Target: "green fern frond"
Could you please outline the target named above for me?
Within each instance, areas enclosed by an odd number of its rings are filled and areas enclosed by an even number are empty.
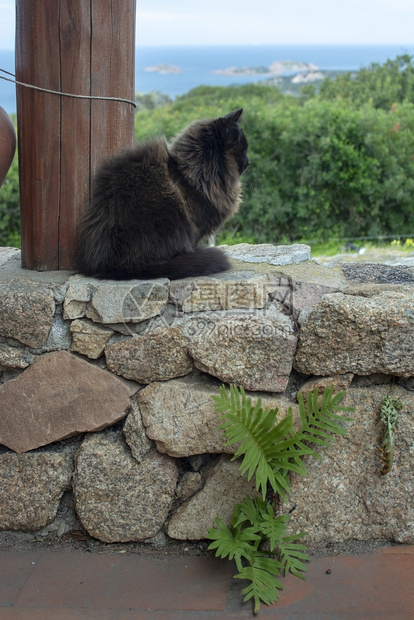
[[[287,495],[290,491],[290,483],[288,473],[285,468],[280,471],[277,467],[273,472],[275,483],[272,487],[275,492],[279,494],[282,499],[286,504],[287,501]]]
[[[265,499],[268,484],[270,484],[274,491],[284,495],[284,491],[289,491],[289,484],[276,471],[281,468],[290,471],[300,471],[300,467],[292,461],[290,453],[275,449],[275,445],[281,442],[286,434],[294,433],[291,409],[286,418],[277,423],[278,409],[262,409],[260,398],[253,407],[251,398],[246,398],[244,390],[240,388],[240,394],[235,386],[230,386],[230,396],[222,385],[219,398],[214,396],[217,412],[225,412],[223,416],[224,420],[221,426],[227,439],[226,445],[231,445],[242,442],[234,455],[233,460],[243,455],[240,470],[250,480],[255,474],[256,487]],[[233,407],[239,407],[235,411]],[[306,448],[306,453],[310,452]]]
[[[265,501],[258,497],[246,497],[244,501],[235,506],[231,528],[227,527],[221,519],[216,518],[216,528],[211,528],[206,537],[212,541],[208,548],[216,551],[216,557],[234,559],[239,573],[236,577],[240,579],[245,579],[252,582],[242,591],[245,596],[244,601],[254,598],[255,614],[259,609],[261,601],[269,605],[278,600],[278,589],[282,589],[282,584],[275,578],[282,574],[291,573],[302,578],[302,573],[306,571],[305,561],[309,559],[305,553],[306,547],[296,541],[305,534],[299,534],[292,536],[286,536],[287,523],[291,515],[282,515],[275,517],[273,507]],[[271,549],[261,550],[260,543],[267,540]]]
[[[307,471],[300,456],[293,456],[292,459],[296,464],[298,468],[298,473],[305,476],[307,475]],[[312,454],[313,451],[312,451],[308,453],[311,454]]]
[[[303,551],[306,551],[306,546],[302,544],[298,544],[296,541],[306,535],[305,533],[300,533],[295,535],[283,538],[283,539],[279,544],[279,549],[281,557],[281,562],[284,573],[290,572],[301,579],[305,579],[302,573],[307,571],[307,568],[303,561],[309,561],[310,557]]]
[[[353,408],[340,407],[338,404],[345,394],[345,392],[340,392],[333,397],[333,386],[329,386],[324,391],[321,401],[321,405],[319,408],[318,398],[319,394],[317,389],[307,395],[306,408],[301,392],[298,397],[301,426],[298,432],[278,445],[277,448],[281,450],[290,449],[301,450],[303,454],[307,453],[317,458],[321,458],[317,451],[307,444],[313,444],[321,446],[327,446],[334,441],[333,435],[346,435],[347,431],[338,422],[348,421],[353,418],[337,415],[334,411],[346,412],[353,411]]]
[[[252,498],[253,497],[247,496],[243,502],[236,504],[233,515],[233,519],[232,523],[233,527],[237,527],[243,523],[248,522],[252,527],[259,522],[260,514],[260,509],[259,502],[263,504],[266,503],[256,497]]]
[[[299,396],[299,405],[301,428],[297,433],[293,424],[291,407],[283,420],[277,421],[278,409],[263,408],[260,398],[253,407],[251,398],[246,397],[245,391],[232,385],[229,394],[223,385],[220,389],[220,396],[213,396],[216,411],[223,414],[221,427],[227,440],[226,445],[240,444],[232,459],[242,458],[240,470],[249,480],[255,475],[256,489],[261,492],[264,500],[269,485],[286,503],[290,491],[289,472],[295,472],[301,475],[306,475],[306,470],[300,458],[307,454],[319,457],[318,453],[309,444],[325,446],[333,441],[331,434],[344,435],[347,431],[337,422],[351,419],[337,415],[335,411],[348,411],[352,409],[340,407],[339,403],[345,392],[333,396],[333,386],[326,388],[321,398],[321,408],[318,404],[318,390],[308,393],[306,409],[301,393]]]
[[[317,434],[324,436],[323,431],[327,431],[339,435],[345,435],[347,431],[337,422],[351,420],[352,418],[337,415],[334,411],[343,412],[352,412],[354,408],[346,407],[340,407],[339,403],[345,395],[345,391],[341,391],[333,396],[334,386],[328,386],[323,393],[320,408],[318,403],[319,397],[319,392],[317,388],[312,392],[308,392],[306,410],[301,392],[298,398],[302,427],[302,431],[308,433],[311,437],[306,440],[312,442],[313,426]],[[332,442],[333,438],[329,437],[328,443]],[[318,433],[317,428],[322,432]]]
[[[281,561],[272,557],[265,556],[257,554],[254,560],[253,567],[258,569],[263,570],[274,576],[279,576],[282,567]]]
[[[270,546],[270,551],[273,551],[280,543],[286,533],[287,523],[289,519],[289,515],[280,515],[277,517],[274,516],[274,512],[272,507],[269,504],[267,514],[263,514],[261,529],[262,533],[269,542]]]
[[[259,443],[263,445],[264,449],[269,449],[272,445],[272,439],[269,438],[269,432],[275,428],[278,410],[264,409],[258,407],[259,401],[254,408],[247,400],[244,407],[236,411],[227,412],[223,417],[224,421],[220,426],[225,432],[227,439],[227,445],[231,445],[240,441],[244,442],[238,450],[239,454],[246,450],[253,439],[253,443]],[[278,426],[277,432],[282,434],[286,433],[292,423],[291,419],[289,420],[283,420]]]
[[[243,601],[246,602],[253,598],[254,602],[254,615],[259,612],[261,601],[268,605],[271,605],[279,600],[279,596],[278,591],[283,589],[281,582],[276,579],[273,574],[256,566],[243,567],[234,577],[237,579],[252,581],[241,593],[245,595]]]
[[[256,552],[256,546],[252,542],[260,542],[261,538],[256,532],[254,528],[247,528],[243,529],[235,528],[230,528],[217,516],[216,521],[217,528],[211,528],[206,535],[207,539],[214,541],[207,547],[211,550],[216,549],[216,557],[227,558],[231,560],[235,560],[238,570],[242,570],[242,558],[252,562]]]
[[[244,501],[236,505],[234,512],[232,527],[237,527],[246,522],[255,529],[256,533],[260,533],[270,542],[270,551],[272,551],[283,538],[286,533],[287,523],[289,519],[289,515],[281,515],[275,518],[273,506],[261,498],[256,497],[253,499],[247,496]]]

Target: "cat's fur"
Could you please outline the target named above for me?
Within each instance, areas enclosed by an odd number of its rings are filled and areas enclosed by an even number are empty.
[[[100,168],[94,181],[93,194],[80,226],[77,252],[77,267],[81,273],[99,277],[120,279],[165,277],[172,279],[210,274],[226,270],[230,265],[224,253],[217,248],[197,247],[203,237],[213,234],[238,208],[241,201],[241,176],[248,164],[246,138],[239,124],[242,108],[225,116],[212,120],[200,120],[191,124],[169,144],[165,139],[155,138],[142,143],[107,161]]]

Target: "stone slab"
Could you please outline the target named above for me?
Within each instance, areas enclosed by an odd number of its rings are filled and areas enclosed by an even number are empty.
[[[246,496],[252,496],[257,495],[254,478],[248,482],[246,477],[241,474],[239,470],[240,463],[232,460],[227,455],[222,455],[212,467],[208,467],[204,473],[206,482],[203,488],[180,506],[172,515],[167,527],[167,532],[170,537],[181,540],[197,540],[205,538],[209,529],[215,525],[215,519],[218,515],[225,523],[230,524],[235,505],[244,500]]]
[[[145,281],[141,280],[122,281],[102,280],[96,280],[96,284],[93,286],[91,299],[86,308],[86,316],[96,322],[105,324],[120,323],[126,324],[131,323],[138,323],[158,315],[165,309],[168,300],[169,280],[165,278]]]
[[[19,347],[13,347],[3,343],[0,343],[0,365],[7,368],[11,368],[22,369],[27,368],[33,361],[33,357],[28,351],[23,348]]]
[[[12,247],[0,247],[0,268],[4,267],[8,261],[9,262],[12,259],[20,259],[20,254],[21,256],[20,250],[17,249]]]
[[[346,277],[350,282],[357,283],[373,283],[385,285],[405,285],[414,286],[414,266],[377,264],[367,263],[369,264],[341,263],[340,267]]]
[[[189,352],[197,368],[218,378],[225,383],[233,383],[251,391],[281,392],[285,390],[292,367],[297,341],[290,318],[280,314],[270,318],[255,316],[230,316],[215,320],[205,329],[191,339],[189,345]]]
[[[268,294],[271,287],[265,274],[257,274],[253,271],[232,271],[210,276],[199,277],[189,281],[189,279],[173,281],[170,286],[169,300],[183,312],[228,311],[244,309],[254,310],[264,307],[268,299]]]
[[[264,263],[279,266],[291,264],[296,264],[311,259],[311,250],[310,246],[303,244],[282,245],[278,246],[270,244],[253,244],[243,243],[231,246],[221,246],[222,248],[229,257],[248,263]]]
[[[218,396],[220,391],[220,383],[213,379],[194,372],[194,375],[162,383],[152,383],[137,394],[136,399],[148,437],[155,441],[158,451],[177,458],[210,453],[234,453],[238,446],[227,446],[220,424],[220,415],[215,410],[212,396]],[[263,407],[279,408],[279,420],[286,416],[290,406],[295,419],[298,414],[298,406],[282,396],[263,393],[248,393],[254,403],[261,397]],[[140,453],[142,440],[141,418],[136,411],[130,413],[124,428],[124,432],[128,429],[127,438],[132,450],[137,449]],[[131,432],[135,430],[135,435]]]
[[[67,352],[62,351],[43,355],[37,358],[34,363],[15,379],[8,381],[0,386],[0,443],[19,453],[45,445],[79,433],[102,429],[115,423],[125,417],[130,403],[128,389],[119,379],[108,372],[95,367]]]
[[[36,531],[50,523],[56,515],[60,499],[70,483],[73,471],[73,451],[70,446],[25,454],[17,454],[9,452],[0,455],[0,530],[19,530]]]
[[[86,314],[87,303],[91,300],[92,292],[92,288],[96,280],[92,278],[88,278],[77,273],[68,280],[68,285],[64,301],[63,312],[63,319],[76,319],[84,317]]]
[[[105,346],[113,334],[113,330],[101,326],[90,321],[77,319],[70,324],[70,330],[72,337],[71,351],[79,353],[86,356],[91,359],[97,359],[104,353]]]
[[[385,292],[367,297],[337,293],[325,295],[318,305],[312,309],[301,328],[297,353],[294,366],[300,373],[324,376],[337,374],[351,373],[363,375],[378,373],[409,377],[414,375],[414,358],[413,353],[414,331],[414,294],[386,290]]]
[[[74,485],[77,513],[85,529],[93,536],[105,542],[124,542],[141,540],[153,537],[160,531],[172,505],[178,476],[177,466],[174,460],[153,450],[147,453],[140,463],[133,457],[121,433],[107,432],[88,435],[77,454]]]
[[[13,338],[24,344],[34,348],[42,347],[46,340],[52,326],[55,309],[55,303],[53,289],[46,285],[18,279],[14,279],[6,281],[0,281],[0,335]]]
[[[0,281],[6,282],[13,279],[21,280],[23,286],[27,282],[34,284],[41,284],[54,287],[57,289],[65,285],[74,272],[62,270],[58,271],[41,271],[24,269],[21,265],[21,250],[14,248],[0,248]]]
[[[187,341],[179,327],[157,328],[148,334],[138,335],[106,347],[105,354],[108,368],[113,372],[126,378],[142,383],[147,384],[157,381],[167,381],[173,378],[188,374],[195,368],[187,350]]]

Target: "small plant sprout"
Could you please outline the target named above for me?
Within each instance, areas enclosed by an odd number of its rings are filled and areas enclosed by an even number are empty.
[[[394,450],[394,443],[393,436],[398,426],[399,420],[398,411],[402,409],[403,405],[401,400],[393,398],[391,393],[384,398],[381,407],[380,416],[385,428],[384,429],[383,440],[381,444],[381,458],[382,462],[381,469],[381,474],[385,475],[390,472],[393,464]]]

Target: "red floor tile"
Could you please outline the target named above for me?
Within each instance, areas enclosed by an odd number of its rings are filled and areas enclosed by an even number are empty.
[[[26,609],[13,607],[8,609],[0,608],[0,620],[113,620],[111,611],[76,609],[69,610],[67,609]]]
[[[243,604],[240,593],[246,583],[231,579],[233,564],[205,556],[182,558],[167,556],[154,557],[133,555],[69,553],[16,553],[0,551],[0,620],[239,620],[252,617],[252,604]],[[284,586],[279,602],[271,607],[261,606],[260,617],[281,620],[414,620],[414,546],[389,547],[367,556],[332,556],[313,560],[308,566],[307,580],[303,581],[290,575],[283,580]]]
[[[252,619],[252,611],[249,609],[242,612],[212,611],[185,611],[181,610],[161,611],[154,610],[142,611],[131,610],[116,613],[111,620],[242,620],[246,618]],[[285,620],[289,620],[287,616]]]
[[[414,620],[414,555],[405,553],[400,555],[396,553],[390,554],[379,553],[372,555],[357,556],[341,556],[317,559],[310,562],[306,580],[304,582],[289,574],[284,581],[284,589],[277,604],[268,609],[292,614],[305,613],[309,615],[338,614],[342,617],[357,618],[363,617],[378,618],[402,618],[405,613]],[[327,570],[332,571],[328,575]]]
[[[231,577],[231,564],[222,562],[213,558],[188,557],[183,559],[170,557],[161,558],[130,556],[81,554],[77,553],[55,554],[51,553],[43,555],[15,603],[15,607],[70,608],[136,610],[158,609],[163,610],[177,609],[188,610],[221,610],[225,608],[228,589]]]
[[[39,553],[28,553],[0,552],[0,607],[6,607],[12,605],[20,591],[35,568],[35,564],[41,556]]]

